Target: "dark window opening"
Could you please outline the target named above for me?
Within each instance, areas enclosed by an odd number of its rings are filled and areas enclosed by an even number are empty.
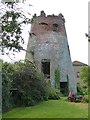
[[[35,32],[34,34],[33,32],[32,35],[36,36]]]
[[[80,72],[77,72],[77,78],[81,77],[80,76]]]
[[[59,24],[53,24],[53,31],[57,31],[58,25]]]
[[[49,25],[47,23],[41,22],[43,23],[38,23],[41,25]]]
[[[42,71],[47,78],[50,78],[50,61],[45,59],[43,60],[42,61]]]
[[[43,30],[47,30],[48,28],[48,24],[43,22],[39,23],[39,24],[42,28]]]
[[[32,39],[32,36],[36,36],[36,34],[34,33],[29,33],[29,34]]]
[[[68,82],[60,82],[60,90],[62,94],[67,95],[68,95]]]

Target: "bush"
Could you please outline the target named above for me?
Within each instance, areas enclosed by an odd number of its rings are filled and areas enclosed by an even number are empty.
[[[44,75],[39,72],[38,71],[33,63],[29,62],[30,61],[26,61],[24,62],[20,62],[12,64],[8,63],[3,63],[2,70],[2,109],[4,113],[6,111],[13,107],[20,106],[30,106],[34,105],[38,102],[42,100],[47,100],[48,96],[47,86],[48,86],[44,78]]]
[[[32,106],[39,102],[39,101],[51,99],[57,100],[55,99],[60,99],[60,91],[56,89],[50,87],[44,77],[44,75],[37,70],[34,64],[28,61],[24,61],[26,62],[20,62],[12,64],[8,63],[3,63],[2,74],[2,101],[3,99],[2,105],[3,111],[6,111],[13,107],[22,106]]]
[[[12,66],[14,65],[11,64],[6,62],[2,64],[2,112],[4,112],[11,108],[12,108],[12,103],[11,92],[10,92],[12,80],[14,70]]]
[[[13,90],[12,95],[14,99],[14,103],[18,106],[27,106],[34,105],[38,102],[45,99],[47,94],[47,84],[44,78],[43,74],[42,74],[38,72],[37,71],[37,70],[33,63],[30,63],[29,61],[25,61],[27,62],[17,64],[19,65],[18,70],[17,68],[14,74],[14,78],[12,86],[13,88],[17,88],[17,91],[14,92]]]
[[[48,90],[48,99],[51,100],[51,99],[56,100],[60,99],[60,90],[53,88],[49,87]]]
[[[88,89],[87,85],[81,86],[80,85],[78,82],[77,87],[77,94],[80,95],[88,95]]]
[[[88,95],[88,87],[86,85],[82,87],[82,90],[84,95]]]
[[[79,83],[77,85],[77,94],[80,95],[84,95],[83,92],[83,90]]]
[[[81,102],[85,103],[89,103],[89,100],[88,95],[85,95],[83,100]]]

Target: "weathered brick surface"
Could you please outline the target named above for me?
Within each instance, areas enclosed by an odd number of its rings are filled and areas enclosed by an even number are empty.
[[[64,23],[64,22],[60,17],[56,16],[50,17],[52,16],[44,17],[39,16],[38,18],[37,16],[35,23],[33,23],[31,29],[31,33],[32,33],[36,34],[32,36],[29,38],[27,49],[27,50],[32,52],[34,53],[33,55],[29,53],[26,54],[26,59],[28,59],[35,62],[40,71],[41,71],[41,63],[42,59],[50,59],[50,76],[51,84],[53,87],[55,82],[54,79],[54,72],[55,70],[59,65],[61,77],[60,81],[62,82],[67,81],[67,74],[69,77],[69,89],[72,90],[73,93],[75,93],[77,92],[76,87],[76,82],[75,80],[73,68],[71,60],[70,55],[68,48],[68,43],[67,39],[66,34]],[[54,24],[58,24],[58,28],[56,32],[52,31],[52,25]],[[49,25],[40,25],[40,23],[45,23]]]
[[[50,16],[46,17],[48,16],[45,16],[41,17],[43,16],[38,16],[35,21],[34,24],[33,23],[31,29],[32,33],[35,33],[36,35],[41,34],[45,34],[46,32],[46,34],[50,32],[50,30],[51,32],[53,28],[53,24],[57,24],[58,25],[57,32],[61,32],[64,36],[66,34],[65,31],[64,23],[63,19],[60,18],[62,17],[56,16]],[[43,24],[41,23],[47,23],[45,24],[41,25]]]

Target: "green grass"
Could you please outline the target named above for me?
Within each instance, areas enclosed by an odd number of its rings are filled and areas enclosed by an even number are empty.
[[[78,106],[78,103],[74,104],[64,100],[48,100],[50,101],[45,101],[41,102],[35,106],[31,107],[27,107],[15,108],[12,110],[3,114],[3,118],[87,118],[88,116],[88,109],[86,108],[82,108]],[[83,103],[81,104],[86,104],[84,103]]]

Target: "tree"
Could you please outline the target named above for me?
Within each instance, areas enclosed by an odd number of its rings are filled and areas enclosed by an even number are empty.
[[[4,112],[8,110],[8,109],[12,107],[11,100],[11,92],[10,94],[11,85],[13,78],[14,71],[13,64],[12,64],[5,62],[6,63],[2,63],[2,111]]]
[[[88,94],[89,90],[88,91],[90,84],[90,66],[84,66],[81,68],[80,77],[80,78],[84,83],[82,87],[78,84],[78,86],[77,86],[80,93],[87,94]]]
[[[89,83],[90,85],[90,66],[85,66],[81,68],[80,77],[84,82],[84,83],[88,84]]]
[[[5,15],[3,15],[1,19],[2,19],[2,33],[3,31],[1,39],[2,39],[1,45],[2,49],[2,51],[3,53],[5,48],[6,48],[10,50],[13,50],[13,52],[17,49],[19,51],[23,49],[23,46],[22,48],[21,43],[24,44],[24,41],[21,35],[22,31],[21,30],[21,24],[17,22],[17,19],[19,19],[20,15],[21,14],[16,12],[16,13],[13,11],[9,12],[7,11]],[[23,22],[24,24],[24,21]]]
[[[47,84],[44,78],[44,75],[38,72],[34,64],[29,62],[30,61],[25,61],[24,63],[20,63],[17,65],[19,65],[18,69],[16,69],[14,76],[12,87],[15,88],[17,88],[17,92],[15,93],[14,94],[14,100],[16,105],[27,106],[36,104],[39,101],[44,100],[45,97],[47,93]]]
[[[2,69],[2,104],[3,112],[7,111],[8,110],[12,107],[25,106],[35,105],[38,102],[42,100],[48,99],[48,85],[44,77],[44,75],[39,72],[38,71],[34,64],[28,61],[25,61],[21,62],[17,62],[13,64],[5,62],[4,64],[3,62]]]
[[[2,23],[2,33],[0,45],[0,48],[3,54],[9,54],[9,51],[17,52],[19,51],[20,53],[20,50],[26,50],[23,48],[24,40],[22,36],[22,26],[28,23],[30,23],[30,19],[26,15],[25,13],[24,15],[24,11],[22,10],[25,10],[17,7],[18,5],[14,3],[13,4],[13,8],[9,8],[9,10],[5,10],[7,11],[2,15],[1,19]],[[27,13],[29,15],[31,14],[29,13]],[[4,9],[3,7],[1,10]]]
[[[59,66],[57,69],[56,68],[54,73],[55,75],[55,87],[59,89],[60,89],[60,73]]]

